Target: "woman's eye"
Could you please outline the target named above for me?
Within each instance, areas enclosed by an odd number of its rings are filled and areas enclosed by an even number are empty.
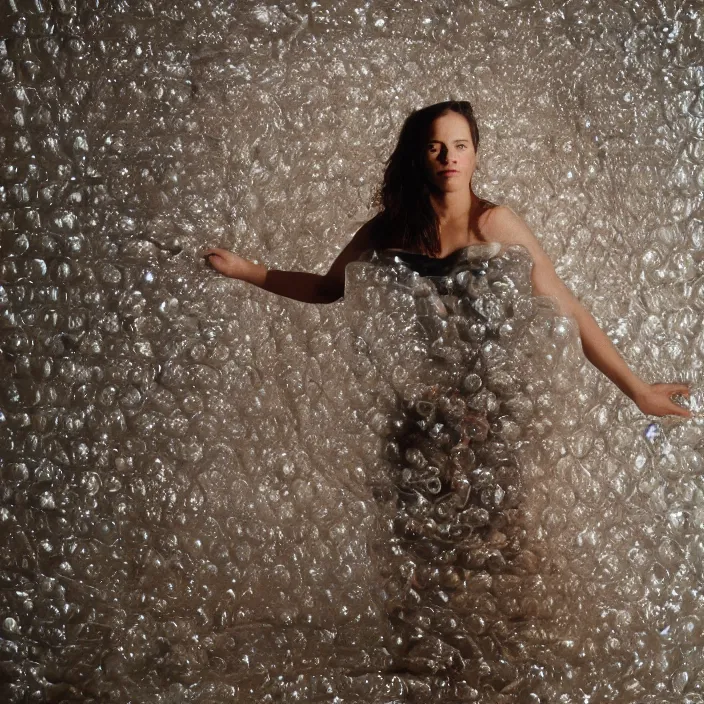
[[[461,144],[459,145],[458,146],[458,147],[463,149],[467,147],[465,146],[467,145]]]

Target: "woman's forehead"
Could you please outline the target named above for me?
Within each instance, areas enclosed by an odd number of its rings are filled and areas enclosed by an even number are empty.
[[[432,122],[429,128],[429,138],[443,136],[453,139],[469,139],[471,135],[469,123],[463,116],[456,113],[441,115]]]

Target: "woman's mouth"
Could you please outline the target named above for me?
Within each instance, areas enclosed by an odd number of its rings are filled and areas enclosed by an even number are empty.
[[[444,176],[450,176],[455,175],[459,173],[459,171],[455,170],[445,170],[440,172],[439,171],[439,175]]]

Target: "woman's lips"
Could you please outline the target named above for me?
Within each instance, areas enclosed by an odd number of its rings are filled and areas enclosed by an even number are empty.
[[[447,171],[443,171],[439,172],[439,175],[444,176],[450,176],[455,175],[459,173],[457,170],[445,170]]]

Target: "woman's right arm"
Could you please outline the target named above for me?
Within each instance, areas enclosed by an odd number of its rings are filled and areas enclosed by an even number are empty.
[[[322,275],[305,272],[270,269],[245,259],[225,249],[215,248],[204,250],[202,254],[213,268],[227,276],[245,281],[273,293],[304,302],[320,304],[325,303],[333,303],[344,296],[345,266],[358,258],[360,254],[374,245],[374,227],[375,217],[361,227],[338,256],[326,274]]]

